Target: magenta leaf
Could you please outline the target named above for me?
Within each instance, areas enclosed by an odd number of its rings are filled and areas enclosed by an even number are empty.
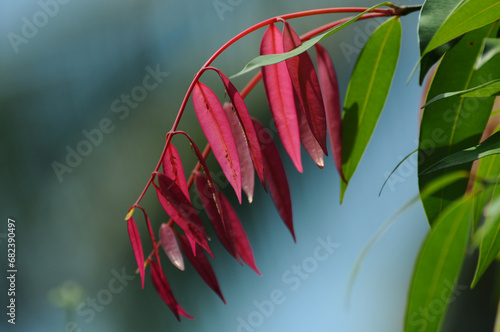
[[[160,228],[159,233],[159,237],[162,247],[164,250],[171,263],[179,269],[183,271],[185,270],[183,257],[178,244],[177,239],[174,232],[172,228],[169,224],[163,223]]]
[[[196,256],[194,256],[190,249],[188,241],[185,236],[179,235],[180,245],[183,251],[190,262],[208,286],[220,297],[222,301],[226,304],[226,302],[223,296],[214,272],[212,267],[207,257],[203,251],[197,246],[196,249]]]
[[[134,217],[130,217],[127,222],[128,233],[134,254],[138,267],[140,273],[141,279],[142,288],[144,288],[145,271],[144,258],[143,250],[141,241],[139,233],[135,222],[133,218]]]
[[[318,43],[315,46],[317,55],[318,73],[321,85],[322,94],[323,93],[328,132],[330,138],[330,142],[333,152],[333,156],[338,172],[345,183],[346,180],[342,170],[342,128],[340,96],[337,78],[334,66],[330,56],[325,48]]]
[[[213,154],[219,163],[227,179],[234,189],[241,204],[241,175],[240,164],[237,150],[228,119],[219,100],[210,88],[198,81],[194,87],[192,96],[195,111],[200,124],[205,135],[212,149]]]
[[[272,138],[268,132],[257,120],[253,119],[254,126],[258,135],[261,146],[261,150],[263,154],[265,178],[271,196],[280,216],[291,233],[295,242],[296,240],[293,225],[293,216],[290,190],[284,167],[278,150]]]
[[[308,153],[311,158],[316,164],[320,168],[324,168],[324,153],[322,149],[311,130],[306,118],[302,111],[298,110],[297,114],[299,125],[300,136],[302,144]]]
[[[262,67],[262,77],[265,91],[271,112],[277,127],[278,133],[285,149],[299,172],[303,171],[301,159],[299,128],[298,124],[296,107],[294,97],[294,90],[286,64],[281,62],[276,64]],[[274,24],[270,24],[263,37],[260,48],[260,55],[283,53],[282,33],[276,28]]]
[[[173,145],[171,141],[164,155],[162,163],[163,167],[163,173],[167,176],[175,181],[185,195],[188,200],[190,201],[189,191],[187,185],[184,171],[180,157],[177,149]]]
[[[151,277],[154,287],[159,295],[171,310],[174,314],[176,318],[180,321],[180,315],[184,316],[190,319],[195,319],[185,312],[175,299],[169,284],[163,272],[159,266],[155,261],[150,261],[151,269]]]
[[[299,55],[285,61],[295,91],[310,128],[316,138],[324,153],[327,154],[326,137],[326,121],[322,95],[317,75],[311,59],[308,53],[304,52]],[[283,46],[285,53],[301,45],[303,43],[288,22],[284,22],[283,35]]]

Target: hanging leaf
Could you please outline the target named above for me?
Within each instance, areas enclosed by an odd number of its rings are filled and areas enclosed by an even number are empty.
[[[240,164],[237,149],[227,117],[220,102],[214,93],[205,85],[198,81],[193,88],[193,102],[196,114],[203,131],[212,149],[213,154],[219,163],[227,179],[234,189],[240,203],[241,203],[241,175]]]
[[[266,182],[271,196],[279,214],[292,235],[295,242],[296,240],[293,225],[293,218],[291,196],[286,173],[277,148],[268,132],[257,120],[253,119],[254,126],[258,135],[264,162],[264,170]]]
[[[451,97],[455,96],[468,97],[473,97],[477,98],[495,96],[500,94],[500,79],[496,79],[498,80],[493,80],[475,87],[470,88],[466,90],[452,92],[448,92],[440,94],[429,100],[422,108],[426,107],[430,104],[434,102],[442,99]]]
[[[264,176],[262,156],[257,138],[251,119],[250,115],[242,97],[234,86],[226,76],[219,70],[215,68],[211,68],[218,73],[226,89],[228,95],[234,108],[229,115],[226,109],[226,114],[229,120],[234,137],[236,130],[241,134],[235,136],[235,141],[237,137],[243,136],[246,148],[249,152],[257,173],[262,183],[264,183]],[[240,150],[240,143],[237,142],[238,151]],[[243,145],[241,147],[243,150]]]
[[[324,152],[311,130],[311,129],[303,112],[298,100],[296,104],[297,104],[299,109],[297,113],[298,123],[299,121],[299,127],[300,139],[305,149],[311,158],[315,163],[321,170],[324,166]]]
[[[163,173],[167,176],[175,181],[185,195],[188,200],[191,201],[184,171],[180,157],[178,152],[171,141],[164,155],[162,163],[163,169]]]
[[[151,269],[151,277],[154,287],[159,295],[175,315],[178,321],[180,321],[180,315],[181,315],[190,319],[194,319],[193,317],[186,313],[183,309],[178,303],[174,297],[169,284],[166,278],[161,269],[155,261],[150,261]]]
[[[344,106],[344,116],[342,122],[342,167],[346,182],[341,182],[341,202],[342,202],[346,188],[359,163],[374,130],[385,103],[396,67],[399,55],[401,36],[401,26],[399,18],[395,17],[386,21],[375,30],[364,46],[357,60],[349,83]]]
[[[326,139],[326,121],[323,100],[317,75],[311,59],[307,52],[304,52],[299,55],[285,61],[301,110],[298,110],[299,113],[303,112],[311,131],[325,154],[327,154]],[[283,49],[285,53],[303,44],[300,38],[288,22],[284,22],[283,33]]]
[[[441,327],[447,307],[453,294],[458,277],[460,273],[468,243],[472,217],[472,200],[468,197],[453,204],[440,215],[433,228],[427,237],[420,251],[414,270],[410,288],[406,312],[405,327],[405,332],[439,332]],[[435,303],[439,303],[440,310],[435,310]],[[426,313],[432,309],[432,319]]]
[[[341,115],[340,94],[335,69],[330,56],[327,51],[320,43],[315,45],[317,57],[318,73],[324,102],[327,125],[328,132],[333,153],[333,157],[340,176],[346,182],[342,169],[342,124]]]
[[[145,271],[144,262],[144,257],[142,245],[139,233],[135,222],[132,216],[127,221],[127,225],[129,237],[140,274],[141,278],[141,287],[144,288]]]
[[[159,237],[162,247],[164,250],[171,263],[179,269],[183,271],[185,269],[183,257],[180,250],[175,234],[172,228],[169,224],[163,223],[160,228],[159,233]]]
[[[262,79],[269,106],[281,140],[284,147],[298,171],[303,171],[300,153],[300,139],[296,108],[294,98],[294,92],[292,83],[285,63],[279,63],[273,65],[262,67]],[[262,39],[260,49],[260,54],[270,54],[283,53],[282,33],[276,28],[274,24],[270,24]]]
[[[255,173],[249,148],[245,134],[240,124],[238,117],[233,109],[233,105],[230,103],[225,103],[223,106],[229,121],[234,139],[236,144],[240,162],[242,183],[242,188],[247,196],[250,203],[253,201],[253,197],[255,180]],[[262,165],[262,173],[263,171],[263,166],[262,155],[260,150],[260,146],[257,146],[260,157],[260,162]],[[254,128],[252,127],[256,142],[258,145],[258,140]],[[251,125],[251,119],[249,120]],[[262,176],[262,182],[264,179]]]

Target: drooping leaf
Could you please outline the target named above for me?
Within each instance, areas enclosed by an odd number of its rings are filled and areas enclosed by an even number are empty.
[[[139,233],[135,222],[132,216],[127,221],[128,232],[130,240],[138,268],[140,273],[141,279],[141,285],[144,289],[145,270],[144,263],[144,257],[142,245]]]
[[[290,190],[284,167],[280,157],[279,152],[271,137],[267,131],[257,120],[253,119],[253,121],[261,146],[261,150],[263,155],[265,179],[271,196],[280,216],[291,233],[295,242],[296,240],[293,225],[293,216]]]
[[[447,307],[454,292],[455,287],[462,265],[469,240],[472,216],[472,201],[469,197],[458,201],[451,205],[441,214],[424,242],[419,254],[414,270],[410,288],[406,311],[405,332],[439,332],[442,324]],[[432,310],[432,320],[428,314],[437,300],[440,305],[440,310]]]
[[[163,223],[160,228],[159,233],[159,237],[162,247],[164,250],[171,263],[179,269],[183,271],[185,269],[183,257],[180,250],[175,234],[171,226],[167,223]]]
[[[185,195],[188,200],[191,201],[183,167],[179,154],[177,150],[171,142],[170,142],[164,155],[162,164],[163,168],[163,173],[167,176],[175,181]]]
[[[300,105],[311,131],[325,154],[327,154],[326,139],[326,120],[323,100],[317,75],[311,59],[307,51],[285,61],[292,83],[295,92]],[[283,49],[285,53],[303,44],[300,38],[288,22],[284,22],[283,33]]]
[[[252,249],[249,241],[244,230],[240,221],[234,210],[225,196],[221,192],[220,197],[221,204],[224,214],[224,218],[230,223],[229,234],[231,241],[233,241],[237,254],[237,259],[241,258],[248,265],[259,275],[261,274],[256,265]]]
[[[342,167],[346,182],[341,182],[341,202],[348,184],[358,165],[374,130],[385,103],[396,67],[399,55],[401,36],[401,26],[399,18],[395,17],[386,21],[375,30],[366,43],[357,60],[349,84],[344,105],[344,116],[342,122]]]
[[[426,47],[436,32],[457,5],[463,1],[461,0],[426,0],[423,4],[418,23],[418,35],[420,52],[423,56],[420,60],[420,76],[419,81],[421,85],[426,74],[435,63],[442,57],[445,52],[458,42],[456,39],[445,44],[424,55],[423,54]]]
[[[213,154],[219,163],[227,179],[234,189],[240,203],[241,203],[241,172],[239,159],[237,150],[228,119],[219,100],[210,88],[198,81],[193,88],[193,102],[195,111],[203,131],[212,149]]]
[[[330,144],[333,152],[332,154],[339,174],[344,181],[346,181],[342,169],[342,124],[341,113],[340,94],[335,69],[330,56],[327,51],[320,43],[315,45],[317,57],[318,72],[325,109],[327,123],[327,127],[330,140]]]
[[[230,77],[232,78],[240,76],[260,67],[276,64],[298,55],[306,51],[320,41],[325,38],[341,30],[357,20],[362,16],[374,10],[383,6],[390,6],[390,2],[385,2],[369,8],[363,12],[356,15],[347,21],[328,30],[306,41],[300,46],[287,53],[279,54],[268,54],[259,56],[253,59],[248,63],[245,66],[241,71]]]
[[[240,162],[242,183],[242,188],[247,196],[250,203],[252,202],[255,182],[255,173],[250,152],[249,146],[242,127],[240,125],[238,117],[233,109],[233,105],[230,103],[225,103],[223,107],[229,120],[232,132],[237,148]],[[262,156],[259,145],[257,147],[260,158],[260,162],[262,166],[262,171],[263,173],[263,165]],[[254,136],[258,145],[258,140],[254,129],[252,126]],[[264,181],[263,174],[262,174],[262,181]],[[251,125],[251,120],[249,116]]]
[[[191,243],[194,254],[195,252],[195,245],[198,244],[208,252],[212,257],[213,255],[208,244],[206,233],[201,220],[191,204],[184,195],[181,190],[174,181],[163,174],[157,172],[159,187],[153,182],[156,189],[157,195],[160,202],[165,211],[180,228],[184,231]]]
[[[233,137],[235,134],[235,129],[238,128],[238,130],[241,134],[236,136],[243,136],[245,144],[249,152],[257,173],[262,183],[264,183],[263,163],[262,156],[254,128],[247,108],[241,95],[227,77],[219,70],[213,68],[219,75],[226,89],[228,95],[234,108],[230,114],[226,110],[226,114],[229,120],[231,127],[233,130]],[[240,143],[237,141],[238,152],[240,149]],[[244,145],[241,145],[241,149],[243,149]],[[237,138],[235,135],[235,141]]]
[[[305,149],[311,158],[319,168],[324,168],[324,152],[322,148],[313,134],[305,116],[301,110],[301,107],[297,99],[297,104],[299,109],[297,113],[298,123],[299,121],[299,127],[300,139]]]
[[[150,261],[151,269],[151,277],[154,287],[159,295],[171,310],[180,322],[180,315],[181,315],[190,319],[194,319],[193,317],[186,313],[182,307],[178,303],[175,299],[169,284],[163,272],[159,266],[155,261]]]
[[[500,38],[485,38],[484,40],[482,49],[480,57],[479,56],[477,60],[475,66],[476,69],[480,68],[481,66],[491,60],[500,53]]]
[[[301,157],[299,131],[293,86],[285,63],[279,63],[262,67],[262,79],[269,106],[281,140],[284,147],[298,171],[303,172]],[[274,54],[283,52],[282,34],[272,23],[266,31],[262,39],[260,49],[260,54]]]
[[[488,208],[484,225],[482,227],[482,235],[479,250],[479,257],[475,274],[470,288],[474,288],[486,270],[498,255],[500,251],[500,199],[498,198],[492,202]]]
[[[223,296],[216,277],[212,267],[207,257],[203,251],[197,246],[196,249],[197,250],[196,255],[193,255],[190,246],[186,237],[181,235],[179,237],[181,247],[186,256],[198,273],[209,287],[220,297],[222,301],[226,304],[226,302]]]
[[[439,46],[468,32],[477,29],[500,19],[500,2],[497,0],[468,0],[462,2],[446,19],[434,35],[424,50],[423,55]]]
[[[419,174],[440,160],[454,153],[478,144],[491,112],[494,97],[482,98],[462,98],[458,95],[436,101],[425,108],[421,122],[419,140]],[[500,78],[500,68],[494,66],[490,63],[478,70],[474,70],[474,64],[479,53],[483,38],[496,33],[497,28],[492,25],[465,34],[456,46],[446,53],[438,66],[428,93],[428,99],[445,92],[466,90],[484,83],[485,77],[490,80]],[[431,225],[437,216],[451,203],[462,196],[466,190],[468,180],[460,180],[428,197],[421,199],[428,219]],[[471,164],[467,163],[455,167],[430,173],[419,175],[419,187],[423,188],[428,183],[446,172],[457,170],[470,171]]]
[[[452,92],[448,92],[440,94],[429,100],[422,108],[426,107],[430,104],[438,100],[455,96],[468,97],[473,97],[477,98],[494,96],[500,94],[500,79],[496,79],[480,85],[470,88],[466,90]]]

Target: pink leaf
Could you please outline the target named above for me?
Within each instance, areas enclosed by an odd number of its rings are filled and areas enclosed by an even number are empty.
[[[188,200],[190,201],[189,191],[187,187],[186,179],[184,171],[180,157],[178,152],[171,141],[164,155],[162,164],[163,166],[163,173],[167,176],[175,181],[185,195]]]
[[[324,168],[324,153],[322,149],[311,130],[304,115],[302,111],[298,111],[297,113],[299,124],[300,137],[302,144],[308,153],[311,158],[316,164],[320,168]]]
[[[205,85],[198,81],[193,88],[193,102],[196,114],[205,135],[212,149],[214,155],[221,167],[229,182],[234,189],[241,204],[241,175],[240,164],[237,149],[227,117],[220,102],[214,93]]]
[[[299,128],[298,124],[295,104],[293,87],[287,67],[284,61],[280,63],[262,67],[262,78],[268,102],[281,140],[285,149],[299,172],[303,171],[301,159]],[[270,24],[263,37],[260,48],[260,55],[283,53],[282,33],[276,28],[274,24]]]
[[[342,146],[341,109],[339,88],[334,66],[331,58],[325,48],[318,43],[315,45],[317,57],[319,79],[320,79],[326,113],[327,125],[330,141],[332,147],[334,160],[339,173],[344,182],[347,182],[342,171]]]
[[[226,304],[226,302],[223,296],[214,272],[207,257],[201,249],[197,245],[197,252],[195,257],[189,247],[189,243],[185,236],[180,235],[179,238],[181,247],[190,262],[208,286],[220,297],[222,301]]]
[[[257,138],[250,115],[242,97],[234,86],[226,76],[222,72],[215,68],[213,68],[219,75],[226,89],[228,95],[234,108],[232,111],[230,117],[226,109],[226,114],[228,117],[236,141],[235,129],[238,128],[239,136],[243,136],[245,144],[248,147],[251,158],[255,166],[255,169],[262,183],[264,184],[264,176],[262,156]],[[238,152],[243,146],[237,141]]]
[[[231,225],[229,237],[233,242],[236,248],[237,255],[244,261],[259,275],[261,274],[256,265],[251,246],[245,232],[237,215],[231,206],[229,202],[225,196],[221,192],[220,196],[219,196],[225,219],[229,221]]]
[[[134,217],[130,217],[127,222],[128,233],[138,267],[140,273],[141,279],[142,288],[144,288],[145,271],[144,262],[144,258],[142,245],[139,233],[135,222],[133,218]]]
[[[316,138],[324,153],[327,154],[326,137],[326,123],[324,105],[318,78],[311,59],[308,53],[304,52],[299,55],[285,61],[295,91],[310,128]],[[292,28],[288,22],[284,22],[283,35],[283,46],[285,53],[293,49],[302,44],[300,38]]]
[[[190,319],[193,319],[193,317],[186,313],[183,309],[178,303],[174,297],[171,289],[169,284],[160,267],[155,261],[150,261],[151,269],[151,277],[154,287],[159,295],[171,310],[180,322],[180,315],[184,316]]]
[[[254,126],[258,135],[261,146],[261,150],[263,154],[265,178],[271,196],[280,216],[291,233],[295,242],[296,240],[293,225],[293,216],[290,190],[284,167],[280,157],[279,152],[271,137],[267,131],[257,120],[253,119]]]
[[[195,253],[195,245],[196,243],[206,250],[209,254],[213,256],[207,241],[207,235],[205,231],[201,220],[192,206],[175,182],[162,173],[157,173],[158,180],[160,187],[159,187],[153,182],[156,189],[157,195],[160,202],[165,211],[182,230],[183,230],[190,240],[193,248],[193,253]]]
[[[230,123],[234,139],[237,146],[241,169],[242,183],[242,189],[246,194],[250,203],[252,202],[253,198],[255,173],[250,152],[245,134],[240,125],[239,119],[233,110],[233,105],[229,103],[225,103],[223,106]],[[258,152],[260,156],[260,162],[262,165],[262,173],[263,171],[263,164],[260,146],[258,146]],[[258,145],[258,140],[250,118],[249,118],[252,125],[253,133]],[[262,177],[262,181],[264,181],[264,177]]]
[[[170,225],[165,223],[161,225],[159,232],[159,236],[162,247],[172,264],[184,272],[185,267],[184,266],[183,256],[182,255],[174,232]]]

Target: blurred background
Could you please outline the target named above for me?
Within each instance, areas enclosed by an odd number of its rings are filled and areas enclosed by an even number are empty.
[[[404,17],[402,50],[392,89],[368,149],[348,189],[342,207],[339,203],[339,179],[332,159],[327,157],[325,169],[319,171],[303,150],[304,174],[297,173],[287,156],[283,158],[291,186],[297,241],[296,245],[280,219],[269,196],[258,187],[253,204],[244,203],[236,209],[249,236],[262,277],[240,265],[214,240],[212,244],[216,258],[212,263],[228,305],[224,305],[189,265],[184,273],[168,266],[166,273],[178,302],[196,319],[178,322],[154,290],[148,276],[145,289],[141,289],[124,217],[144,187],[161,154],[164,141],[194,74],[223,43],[239,32],[260,21],[284,13],[333,6],[372,6],[375,1],[269,1],[259,0],[161,1],[157,0],[81,1],[60,0],[0,1],[0,57],[1,157],[0,218],[1,276],[6,276],[7,218],[16,221],[16,326],[9,324],[4,312],[0,324],[1,331],[306,331],[401,331],[408,285],[416,254],[428,228],[421,206],[411,207],[370,251],[362,265],[347,308],[346,303],[349,278],[358,256],[375,231],[417,193],[416,158],[410,158],[389,182],[379,198],[378,193],[387,175],[405,155],[417,148],[420,90],[415,78],[405,84],[418,58],[416,29],[418,13]],[[324,41],[335,62],[343,96],[356,57],[369,34],[383,19],[357,23]],[[236,43],[213,64],[230,76],[257,54],[263,29]],[[271,119],[261,82],[247,98],[250,113],[267,125]],[[154,192],[149,190],[141,204],[148,210],[155,232],[167,218],[156,199]],[[202,148],[205,142],[190,102],[180,125]],[[346,15],[327,15],[293,20],[292,25],[299,34]],[[196,162],[185,140],[175,140],[187,173]],[[224,100],[224,90],[212,72],[201,78]],[[141,215],[135,215],[147,254],[151,249]],[[7,307],[7,278],[1,277],[1,308]],[[251,76],[233,81],[240,90]],[[323,250],[324,260],[315,259],[317,250]],[[334,243],[327,252],[321,244]],[[234,193],[225,191],[235,204]]]

